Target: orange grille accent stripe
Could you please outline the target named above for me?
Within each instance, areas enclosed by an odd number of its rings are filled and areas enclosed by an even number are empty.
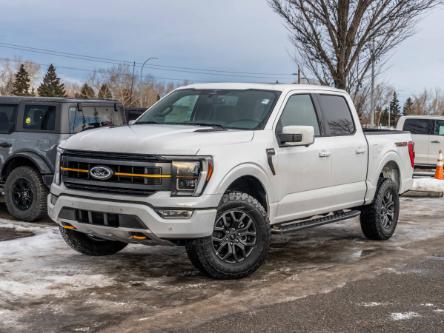
[[[69,168],[61,167],[61,170],[64,171],[70,171],[74,172],[87,173],[89,172],[89,170],[83,169]]]
[[[113,175],[124,177],[133,177],[152,178],[170,178],[173,176],[169,175],[151,174],[139,174],[125,173],[117,172]]]

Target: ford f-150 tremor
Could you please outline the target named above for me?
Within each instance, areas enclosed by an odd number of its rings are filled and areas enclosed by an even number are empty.
[[[75,135],[59,146],[56,171],[48,200],[49,216],[60,225],[60,231],[67,244],[81,253],[89,255],[110,255],[122,250],[128,243],[184,245],[194,267],[214,278],[237,278],[249,275],[263,263],[267,254],[272,233],[288,233],[359,216],[363,234],[371,240],[388,240],[395,231],[399,212],[399,194],[408,190],[412,183],[414,149],[409,132],[363,130],[351,99],[346,92],[327,87],[296,85],[225,84],[201,84],[179,88],[163,98],[128,126],[92,130]]]

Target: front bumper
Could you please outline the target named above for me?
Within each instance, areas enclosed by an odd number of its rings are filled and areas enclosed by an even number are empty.
[[[216,216],[217,210],[213,208],[203,209],[205,208],[194,209],[191,217],[186,219],[164,219],[157,214],[153,206],[139,202],[129,202],[113,200],[88,198],[65,194],[60,195],[55,202],[51,202],[51,193],[48,197],[48,214],[51,219],[60,225],[67,223],[75,227],[77,231],[97,236],[106,239],[117,240],[128,243],[133,242],[130,236],[134,233],[146,235],[151,240],[195,239],[210,236],[213,232],[214,223]],[[86,223],[60,217],[63,208],[103,213],[128,215],[137,217],[146,228],[141,230],[127,227],[113,227]]]

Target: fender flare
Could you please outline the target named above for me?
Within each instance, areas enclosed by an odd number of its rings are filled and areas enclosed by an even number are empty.
[[[34,152],[28,151],[22,151],[16,153],[8,158],[5,162],[4,166],[2,170],[2,176],[4,176],[9,164],[16,158],[24,158],[31,162],[39,171],[42,175],[53,174],[53,167],[49,161],[44,157]]]
[[[391,162],[395,163],[397,165],[399,173],[399,187],[402,188],[402,170],[400,166],[402,165],[401,158],[397,152],[393,150],[389,150],[383,157],[379,163],[377,168],[375,168],[375,171],[368,175],[367,184],[367,191],[366,195],[365,202],[372,202],[377,188],[379,177],[383,170],[386,165]]]
[[[217,191],[216,193],[220,193],[222,195],[226,192],[230,185],[234,183],[238,179],[245,176],[255,177],[261,184],[265,191],[267,199],[268,204],[275,202],[275,193],[271,192],[272,187],[270,182],[271,182],[270,176],[260,165],[251,163],[245,163],[236,166],[229,171],[218,184]]]
[[[378,166],[378,174],[377,172],[378,178],[382,172],[384,168],[388,163],[393,162],[397,165],[399,173],[399,179],[400,183],[402,179],[400,166],[401,164],[401,159],[399,155],[394,151],[389,151],[384,156],[382,160]]]

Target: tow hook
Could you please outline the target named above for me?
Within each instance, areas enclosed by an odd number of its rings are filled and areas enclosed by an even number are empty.
[[[130,236],[131,239],[138,241],[143,241],[148,239],[149,238],[145,235],[141,233],[131,233]]]
[[[62,227],[67,230],[73,230],[77,229],[76,227],[68,223],[63,223]]]

